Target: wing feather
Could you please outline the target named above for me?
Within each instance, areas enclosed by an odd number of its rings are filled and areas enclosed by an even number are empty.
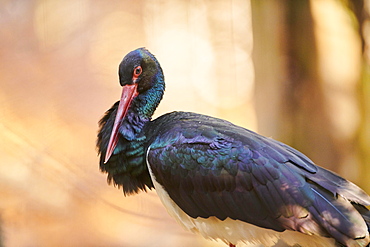
[[[269,138],[263,137],[255,133],[236,126],[222,120],[202,119],[202,124],[207,123],[207,127],[198,128],[199,120],[193,121],[191,115],[188,119],[182,120],[177,119],[175,125],[163,123],[160,133],[152,143],[148,157],[148,161],[158,183],[162,185],[174,202],[186,213],[192,218],[214,216],[221,220],[228,218],[240,220],[265,228],[281,231],[288,229],[298,231],[312,235],[331,236],[341,243],[346,244],[357,238],[368,238],[367,227],[360,213],[352,206],[351,201],[365,205],[369,205],[370,199],[368,195],[355,185],[333,173],[315,165],[310,159],[293,148]]]

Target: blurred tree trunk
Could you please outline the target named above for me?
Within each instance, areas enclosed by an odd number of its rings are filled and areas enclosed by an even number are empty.
[[[370,191],[370,116],[370,3],[363,0],[352,0],[347,2],[349,9],[351,9],[358,21],[357,30],[361,38],[362,58],[362,67],[358,93],[360,99],[361,111],[361,123],[358,138],[360,142],[359,146],[361,163],[360,184],[365,190]]]
[[[282,100],[284,107],[282,113],[282,119],[285,123],[286,128],[282,128],[284,135],[280,138],[301,150],[317,163],[326,167],[332,170],[337,170],[340,158],[340,152],[331,133],[332,128],[325,105],[326,103],[322,90],[322,86],[318,74],[318,57],[315,39],[314,24],[310,9],[310,3],[307,1],[285,1],[286,11],[285,19],[286,31],[286,35],[283,43],[286,54],[286,66],[287,71],[285,89],[282,96]]]
[[[281,1],[277,4],[273,1],[263,1],[253,0],[252,5],[252,11],[254,38],[254,55],[256,74],[256,103],[258,119],[262,122],[259,126],[260,132],[291,145],[306,154],[315,162],[332,170],[337,170],[336,166],[340,158],[340,153],[331,134],[331,125],[326,111],[325,102],[317,70],[317,56],[313,20],[310,10],[310,4],[308,0],[302,1]],[[269,124],[275,125],[272,132],[267,133]],[[276,7],[275,13],[267,10]],[[265,77],[270,74],[270,78]]]
[[[254,92],[256,113],[258,120],[258,130],[261,134],[272,137],[276,139],[280,139],[280,124],[281,126],[280,115],[283,107],[281,101],[286,72],[284,63],[285,59],[285,55],[282,48],[283,30],[284,6],[277,1],[263,1],[251,0],[252,9],[253,45],[253,58],[255,73],[255,94]]]

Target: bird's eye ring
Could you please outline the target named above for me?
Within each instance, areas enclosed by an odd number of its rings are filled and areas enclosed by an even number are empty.
[[[132,80],[135,84],[136,82],[141,74],[142,74],[142,67],[140,66],[136,66],[133,71],[133,73]]]
[[[134,76],[138,77],[142,72],[142,67],[141,66],[137,66],[136,68],[135,66],[134,72]]]

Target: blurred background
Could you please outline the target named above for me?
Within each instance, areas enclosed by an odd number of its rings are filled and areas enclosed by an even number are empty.
[[[117,0],[103,1],[81,0],[0,0],[0,246],[227,246],[221,243],[212,242],[185,231],[167,214],[154,191],[124,198],[122,191],[106,184],[106,174],[100,173],[95,145],[98,121],[109,107],[119,99],[121,91],[117,74],[118,65],[125,54],[139,47],[147,47],[159,59],[165,74],[167,85],[165,96],[154,117],[173,110],[193,111],[223,118],[293,146],[307,155],[318,164],[334,171],[356,183],[370,193],[370,18],[370,0],[311,0],[289,1],[257,0],[141,1]]]

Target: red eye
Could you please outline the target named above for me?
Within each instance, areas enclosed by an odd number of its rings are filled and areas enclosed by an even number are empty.
[[[133,77],[133,81],[137,80],[139,76],[140,76],[142,72],[142,67],[140,66],[138,66],[134,68]]]

